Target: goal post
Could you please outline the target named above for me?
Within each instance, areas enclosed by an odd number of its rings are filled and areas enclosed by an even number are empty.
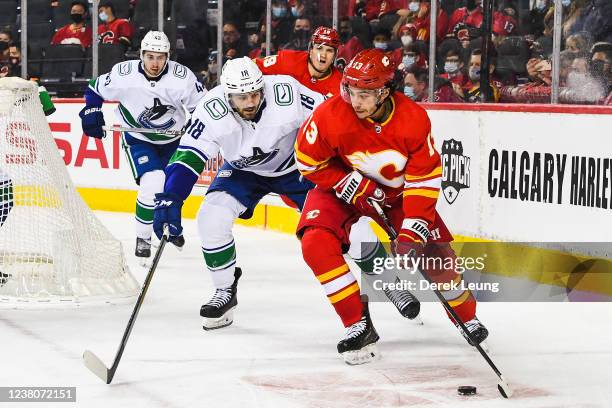
[[[38,86],[33,82],[11,77],[0,79],[0,308],[15,308],[76,306],[95,303],[121,303],[131,301],[138,294],[139,286],[127,266],[121,242],[113,237],[87,206],[75,189],[52,136],[38,97]]]

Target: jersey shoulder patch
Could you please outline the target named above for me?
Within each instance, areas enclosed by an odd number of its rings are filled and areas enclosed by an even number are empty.
[[[172,72],[175,77],[180,79],[184,79],[187,78],[189,72],[188,68],[181,64],[175,62],[173,65]]]
[[[213,88],[210,92],[206,94],[200,103],[205,114],[207,116],[214,121],[220,120],[226,116],[230,113],[230,108],[224,99],[222,90],[220,86],[216,86],[218,87]]]
[[[133,71],[138,69],[134,67],[134,66],[136,61],[126,61],[116,64],[113,68],[114,71],[116,69],[117,74],[120,76],[128,76]]]

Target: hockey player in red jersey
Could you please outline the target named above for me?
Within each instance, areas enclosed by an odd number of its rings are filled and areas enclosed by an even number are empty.
[[[308,88],[329,97],[339,94],[342,75],[333,65],[341,42],[338,32],[332,28],[321,26],[316,29],[311,38],[308,51],[299,51],[283,50],[277,55],[271,56],[256,62],[264,74],[290,75]],[[347,252],[361,270],[367,272],[372,271],[374,259],[387,256],[385,248],[379,241],[370,224],[370,218],[363,217],[355,222],[350,235],[351,245]],[[411,292],[405,289],[385,290],[386,295],[403,317],[414,320],[420,312],[420,302]],[[287,205],[292,205],[285,198],[281,196]]]
[[[290,75],[302,84],[312,90],[328,97],[339,94],[340,83],[343,75],[333,66],[337,51],[341,43],[338,32],[332,28],[320,26],[316,29],[311,38],[308,51],[281,50],[278,54],[255,60],[258,66],[264,74]]]
[[[376,202],[384,209],[390,222],[399,234],[394,246],[398,254],[413,254],[415,249],[426,256],[455,257],[449,243],[453,238],[435,209],[440,187],[442,170],[440,157],[433,144],[430,122],[425,110],[400,93],[393,91],[394,65],[387,55],[377,49],[368,49],[357,54],[345,69],[341,86],[341,94],[324,102],[301,127],[296,142],[296,158],[300,172],[317,185],[309,192],[297,230],[301,242],[304,259],[313,271],[347,330],[346,335],[338,344],[338,351],[349,365],[370,362],[377,354],[375,343],[379,338],[370,318],[367,303],[362,303],[358,284],[342,256],[352,224],[362,215],[368,215],[385,227],[371,203]],[[475,316],[476,302],[469,290],[455,290],[442,293],[479,343],[487,337],[488,331]],[[448,269],[425,271],[434,282],[461,281],[461,275]]]

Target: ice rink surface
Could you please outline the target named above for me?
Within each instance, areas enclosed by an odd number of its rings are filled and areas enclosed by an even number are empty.
[[[314,277],[302,259],[298,242],[292,235],[236,226],[238,263],[244,270],[238,293],[239,304],[232,327],[206,333],[201,327],[199,308],[212,295],[212,286],[204,265],[193,220],[185,220],[187,244],[182,253],[169,246],[164,253],[112,385],[106,385],[84,367],[81,355],[86,348],[92,350],[110,366],[133,305],[46,311],[0,311],[1,344],[0,386],[77,386],[77,407],[357,407],[464,407],[579,408],[612,406],[612,305],[608,303],[532,303],[480,304],[477,314],[490,330],[489,344],[493,358],[516,393],[510,400],[501,399],[496,388],[496,377],[478,353],[469,347],[436,303],[422,304],[423,327],[402,318],[391,304],[371,304],[372,319],[381,338],[378,345],[383,358],[372,364],[352,367],[344,364],[336,351],[336,344],[345,332]],[[125,214],[98,212],[98,216],[124,244],[134,276],[142,283],[146,272],[134,259],[132,218]],[[464,398],[455,393],[458,385],[478,386],[478,395]],[[52,406],[44,403],[0,403],[0,407]],[[76,404],[64,403],[53,406],[68,407]]]

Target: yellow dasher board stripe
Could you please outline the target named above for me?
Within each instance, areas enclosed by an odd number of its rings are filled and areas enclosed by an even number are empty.
[[[13,202],[15,206],[34,207],[59,208],[63,205],[59,191],[54,187],[46,185],[15,185],[13,188]],[[1,196],[0,201],[6,200],[6,197]]]

